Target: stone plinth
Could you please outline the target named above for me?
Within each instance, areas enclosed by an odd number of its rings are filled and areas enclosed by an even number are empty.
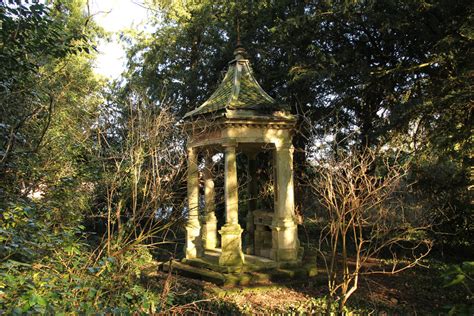
[[[241,237],[243,230],[239,224],[225,224],[219,232],[221,235],[221,240],[222,252],[219,259],[219,265],[228,266],[238,266],[244,264],[244,255],[242,251],[242,246]]]
[[[199,222],[188,222],[185,227],[186,231],[186,237],[185,252],[186,258],[196,258],[200,256],[202,252],[202,244],[200,232],[201,230]]]
[[[272,228],[272,243],[271,258],[276,261],[291,261],[289,262],[297,261],[298,257],[299,246],[299,242],[297,234],[297,226],[293,218],[288,218],[284,219],[277,219],[273,221]]]

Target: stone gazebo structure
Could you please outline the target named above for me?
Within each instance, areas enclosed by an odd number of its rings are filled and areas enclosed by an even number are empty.
[[[215,260],[209,267],[221,267],[233,272],[232,268],[250,266],[280,267],[282,263],[297,263],[300,250],[295,217],[293,177],[293,155],[292,136],[295,124],[295,117],[288,112],[288,107],[277,102],[262,89],[254,77],[248,60],[244,58],[245,50],[239,47],[234,52],[235,58],[230,62],[226,75],[217,89],[206,102],[184,116],[188,137],[188,204],[189,218],[186,226],[185,263],[191,263],[197,260],[202,262]],[[273,152],[274,191],[274,210],[257,210],[256,154],[265,149]],[[248,244],[244,251],[242,247],[243,229],[239,223],[237,166],[236,155],[240,151],[248,157],[248,213],[246,219],[246,240]],[[225,213],[225,223],[218,231],[215,211],[215,201],[214,183],[211,170],[212,158],[216,153],[224,153],[225,169],[224,179]],[[202,155],[205,161],[203,170],[205,211],[199,212],[199,155]],[[218,248],[219,234],[221,247]]]

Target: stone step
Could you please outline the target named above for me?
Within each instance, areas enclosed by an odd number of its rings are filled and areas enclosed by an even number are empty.
[[[189,265],[199,268],[208,269],[222,273],[224,273],[235,272],[237,268],[236,267],[230,271],[227,267],[219,266],[217,262],[211,261],[207,259],[209,258],[196,258],[192,259],[183,259],[182,262]]]
[[[268,258],[245,254],[245,264],[243,268],[243,271],[261,271],[271,269],[278,268],[278,263]],[[214,249],[212,250],[206,250],[203,257],[204,261],[212,264],[212,266],[208,268],[214,269],[213,266],[219,266],[218,261],[219,263],[219,258],[221,254],[221,249]],[[230,269],[224,269],[223,272],[227,271],[228,272],[238,272],[242,271],[241,269],[234,270]]]
[[[164,272],[169,272],[170,268],[171,269],[181,275],[213,283],[219,285],[224,285],[226,281],[225,276],[221,273],[214,271],[208,269],[195,267],[188,264],[179,262],[179,261],[172,260],[168,262],[162,264],[162,268]]]
[[[265,271],[277,268],[275,264],[270,264],[266,265],[261,263],[257,264],[251,264],[246,262],[243,266],[229,267],[219,265],[209,261],[206,259],[198,258],[193,259],[183,259],[183,263],[199,268],[207,269],[215,271],[222,273],[239,273],[248,272]]]
[[[200,259],[188,259],[183,262],[175,261],[174,260],[160,264],[162,271],[167,272],[171,269],[175,272],[181,275],[210,282],[218,285],[231,286],[240,286],[268,284],[274,282],[291,282],[301,280],[319,280],[318,282],[324,281],[324,275],[317,275],[317,268],[313,265],[306,264],[296,268],[277,268],[260,271],[245,271],[243,270],[230,273],[222,272],[225,267],[214,266]],[[222,269],[218,271],[209,269],[208,267]]]

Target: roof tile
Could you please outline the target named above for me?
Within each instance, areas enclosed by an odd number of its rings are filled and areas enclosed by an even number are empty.
[[[184,118],[188,118],[220,111],[233,110],[250,110],[266,112],[273,111],[285,110],[286,107],[278,103],[262,89],[254,77],[249,61],[243,58],[242,53],[245,51],[241,48],[237,48],[235,52],[235,59],[230,62],[227,72],[223,80],[208,100],[195,109],[185,114]]]

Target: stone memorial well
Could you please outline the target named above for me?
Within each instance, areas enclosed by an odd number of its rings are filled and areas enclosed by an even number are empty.
[[[263,276],[287,274],[293,276],[296,270],[302,268],[301,261],[302,251],[298,238],[298,229],[295,216],[293,174],[293,154],[292,137],[296,120],[287,107],[270,97],[260,86],[254,77],[249,61],[244,57],[245,49],[237,47],[224,79],[208,100],[184,116],[185,126],[188,136],[187,148],[188,156],[187,186],[188,216],[186,227],[185,256],[184,260],[169,262],[168,269],[172,267],[179,271],[198,276],[202,276],[218,283],[234,279],[238,283],[244,284]],[[273,180],[273,205],[267,209],[257,209],[258,199],[257,158],[261,152],[266,152],[270,160],[268,164]],[[225,223],[219,228],[216,214],[216,197],[214,175],[212,171],[213,155],[223,154],[224,164],[224,189]],[[239,182],[237,170],[237,154],[245,155],[247,177],[244,185]],[[239,220],[239,205],[246,204],[246,213]],[[239,201],[239,191],[246,190],[247,201]],[[304,269],[303,275],[311,274],[311,269]],[[203,200],[200,196],[203,191]]]

